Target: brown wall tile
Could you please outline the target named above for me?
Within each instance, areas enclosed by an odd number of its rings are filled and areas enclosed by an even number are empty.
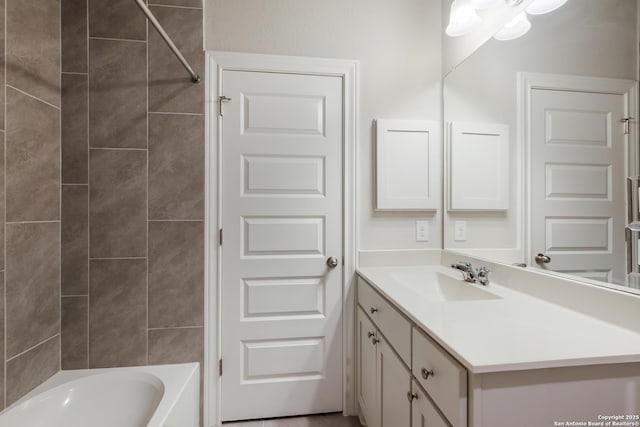
[[[88,180],[87,170],[88,164],[88,75],[70,74],[62,74],[62,106],[61,115],[62,137],[61,141],[62,147],[62,183],[86,184]]]
[[[4,304],[0,304],[0,363],[2,363],[1,367],[4,367],[5,362],[4,341],[5,334],[4,309]],[[4,409],[5,395],[5,374],[4,369],[0,369],[0,410]],[[4,271],[0,271],[0,301],[4,301],[5,293],[5,288]]]
[[[146,40],[146,19],[144,15],[133,0],[89,0],[89,19],[90,37],[97,37],[136,40]]]
[[[60,308],[59,304],[60,292],[60,258],[59,247],[60,225],[57,221],[46,223],[33,223],[7,224],[6,229],[6,303],[7,357],[12,357],[60,332]]]
[[[156,112],[202,113],[204,108],[204,91],[202,82],[197,84],[193,83],[183,67],[155,30],[150,30],[149,35],[149,111]],[[202,20],[202,10],[181,8],[163,7],[151,7],[152,11],[163,26],[185,58],[199,75],[204,77],[204,62]]]
[[[203,328],[181,328],[177,329],[165,329],[149,330],[149,364],[168,364],[177,363],[200,362],[202,372],[204,355],[204,339]]]
[[[61,303],[62,310],[61,317],[61,343],[62,347],[61,362],[62,369],[83,369],[88,368],[88,296],[82,296],[80,297],[63,297]]]
[[[88,295],[88,186],[82,185],[62,185],[61,256],[61,289],[62,295]]]
[[[186,7],[198,8],[202,9],[202,0],[150,0],[147,2],[151,5],[177,6]]]
[[[170,222],[149,222],[149,326],[153,328],[187,326],[203,326],[203,311],[204,289],[203,283],[204,271],[204,246],[203,239],[204,227],[202,222]]]
[[[59,219],[60,211],[60,111],[46,104],[13,89],[9,88],[7,93],[8,131],[7,129],[6,148],[6,209],[7,221],[34,221]]]
[[[6,365],[6,396],[7,406],[14,402],[53,375],[59,370],[60,362],[59,356],[60,348],[59,334],[16,358],[9,360]]]
[[[149,119],[149,219],[202,219],[204,214],[204,116],[152,114]]]
[[[57,106],[60,106],[60,76],[61,68],[60,64],[61,42],[60,0],[5,0],[7,4],[6,11],[6,42],[7,50],[6,54],[7,84],[17,88]]]
[[[146,260],[132,259],[119,259],[115,260],[91,260],[90,269],[90,364],[91,368],[142,365],[147,363],[147,356]]]
[[[0,0],[0,70],[0,82],[5,82],[5,68],[4,66],[6,57],[5,52],[5,0]],[[5,110],[4,106],[5,94],[5,84],[0,84],[0,129],[5,131]],[[3,401],[4,400],[0,401],[0,405],[2,405]]]
[[[90,66],[89,70],[90,84],[90,147],[125,148],[147,148],[147,112],[146,43],[139,42],[90,39]],[[126,3],[135,4],[131,0]]]
[[[87,45],[88,41],[87,22],[87,0],[61,0],[62,38],[62,72],[72,72],[87,73]]]
[[[95,258],[128,257],[146,257],[147,222],[147,153],[143,150],[101,150],[90,150],[90,257]]]

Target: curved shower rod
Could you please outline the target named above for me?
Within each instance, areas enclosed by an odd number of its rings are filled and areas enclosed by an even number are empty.
[[[175,45],[162,26],[147,6],[144,0],[134,0],[138,6],[158,32],[165,42],[188,72],[190,74],[192,82],[196,83],[200,82],[200,77],[193,69]]]

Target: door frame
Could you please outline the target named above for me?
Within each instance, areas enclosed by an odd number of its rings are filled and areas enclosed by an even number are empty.
[[[221,118],[218,113],[218,96],[222,94],[222,76],[224,71],[243,71],[272,72],[319,75],[341,77],[343,84],[343,246],[344,264],[342,281],[343,385],[343,414],[355,416],[355,370],[352,362],[354,358],[355,290],[354,279],[357,260],[357,185],[358,100],[359,61],[214,51],[206,51],[205,105],[205,279],[204,376],[203,399],[204,405],[203,426],[208,427],[220,424],[221,383],[217,365],[221,355],[221,312],[220,308],[221,276],[218,231],[221,227],[221,196],[222,182],[220,171],[221,130],[219,125]]]
[[[522,214],[525,226],[525,238],[523,251],[527,265],[531,259],[531,208],[532,204],[531,183],[531,134],[530,123],[532,90],[537,89],[582,92],[593,92],[625,96],[626,101],[627,117],[637,117],[638,105],[637,93],[638,87],[637,82],[633,80],[556,74],[518,72],[517,77],[517,121],[518,133],[521,142],[524,146],[521,168],[525,171],[525,178],[521,188],[525,195],[523,199]],[[640,173],[637,142],[635,145],[638,127],[634,125],[629,127],[629,133],[625,139],[625,173],[627,175]],[[548,270],[539,271],[552,274],[558,274]],[[588,279],[576,278],[582,281],[588,281]]]

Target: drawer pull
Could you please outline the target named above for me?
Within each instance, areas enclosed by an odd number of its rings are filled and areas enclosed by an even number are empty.
[[[380,341],[376,336],[373,336],[371,339],[372,344],[375,345]]]
[[[417,400],[418,398],[418,397],[417,393],[409,391],[408,393],[407,391],[407,398],[410,403],[413,400]]]
[[[376,335],[375,334],[375,333],[370,331],[367,333],[368,338],[370,338]]]
[[[370,310],[371,314],[373,314],[379,311],[378,310],[378,309],[374,307],[371,307]]]
[[[430,377],[428,376],[434,376],[434,374],[433,370],[424,368],[421,369],[421,374],[423,379],[426,380]]]

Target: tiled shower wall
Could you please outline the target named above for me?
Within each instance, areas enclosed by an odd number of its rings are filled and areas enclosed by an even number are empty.
[[[186,72],[132,0],[62,0],[62,369],[109,367],[199,361],[203,362],[204,238],[204,123],[203,106],[204,84],[193,84]],[[204,65],[201,0],[152,0],[150,8],[196,71],[204,76]]]
[[[0,356],[2,363],[0,370],[0,407],[8,406],[30,390],[58,371],[60,366],[60,176],[61,172],[60,117],[61,96],[60,89],[60,0],[0,0],[0,158],[0,273],[0,334]]]

